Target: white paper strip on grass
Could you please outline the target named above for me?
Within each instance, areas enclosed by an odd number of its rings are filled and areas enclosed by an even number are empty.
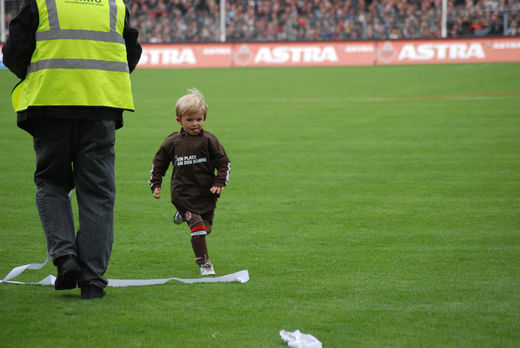
[[[233,282],[246,283],[249,279],[249,275],[247,270],[243,270],[235,273],[217,277],[205,278],[186,279],[174,277],[158,279],[108,279],[108,286],[113,287],[145,286],[154,285],[159,285],[164,284],[172,280],[190,284],[195,283]],[[50,275],[38,282],[22,282],[10,280],[22,274],[27,269],[31,269],[35,270],[43,268],[49,260],[49,256],[48,256],[44,263],[40,264],[36,263],[16,267],[8,273],[8,274],[4,279],[0,280],[0,283],[25,284],[38,285],[54,285],[56,277]]]
[[[302,333],[299,329],[293,332],[289,332],[285,330],[281,330],[280,335],[282,339],[289,347],[294,348],[322,348],[322,343],[312,335]]]
[[[174,277],[170,278],[156,279],[108,279],[108,286],[113,287],[141,286],[153,285],[157,285],[164,284],[172,280],[190,284],[195,283],[205,283],[228,282],[235,282],[244,283],[249,280],[249,275],[247,270],[243,270],[235,273],[217,277],[205,278],[185,279]]]
[[[10,271],[4,279],[0,280],[0,283],[5,282],[20,284],[26,284],[22,282],[17,282],[11,281],[9,280],[18,276],[23,273],[26,269],[30,269],[37,270],[42,268],[48,263],[49,259],[49,255],[47,255],[45,262],[41,264],[37,263],[29,264],[16,267]],[[28,283],[31,284],[39,284],[40,282],[36,283]],[[49,285],[47,284],[40,284],[43,285]],[[48,277],[44,279],[44,280],[48,278]]]

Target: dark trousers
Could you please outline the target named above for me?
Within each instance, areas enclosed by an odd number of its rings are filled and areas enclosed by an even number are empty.
[[[115,121],[40,118],[34,120],[34,147],[36,155],[36,170],[34,176],[36,187],[36,203],[46,238],[48,251],[53,260],[65,255],[74,255],[78,258],[81,268],[81,275],[78,280],[79,286],[92,285],[104,287],[108,284],[104,275],[108,265],[113,243],[113,215],[115,196],[115,174],[114,165]],[[78,207],[79,227],[75,233],[73,210],[70,193],[75,188]]]

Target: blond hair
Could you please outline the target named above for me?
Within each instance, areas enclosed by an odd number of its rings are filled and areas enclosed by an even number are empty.
[[[185,95],[178,100],[176,104],[176,116],[182,119],[182,117],[187,115],[191,115],[199,111],[203,111],[204,120],[206,119],[208,107],[205,101],[203,94],[196,88],[188,89],[189,94]]]

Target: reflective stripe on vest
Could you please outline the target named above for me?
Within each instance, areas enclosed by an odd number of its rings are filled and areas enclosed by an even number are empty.
[[[36,33],[36,41],[40,41],[61,39],[84,40],[90,40],[97,41],[110,42],[124,44],[125,42],[122,36],[117,33],[113,32],[102,32],[79,30],[49,30],[51,31],[39,32]]]
[[[16,110],[21,111],[33,106],[67,105],[72,106],[102,106],[133,110],[133,106],[125,42],[122,34],[124,26],[125,6],[122,0],[37,0],[40,22],[36,35],[36,45]]]
[[[50,27],[50,30],[36,33],[36,41],[58,39],[77,39],[123,43],[124,43],[123,37],[118,33],[116,28],[117,20],[117,5],[115,0],[109,0],[110,12],[110,33],[84,30],[73,30],[61,29],[57,12],[57,8],[55,0],[45,0],[47,7],[48,18]]]
[[[115,0],[108,0],[110,12],[110,32],[104,32],[85,30],[73,30],[67,29],[61,30],[59,20],[56,2],[55,0],[45,0],[47,8],[48,19],[51,30],[36,33],[36,41],[54,40],[61,39],[85,40],[109,42],[124,44],[124,38],[116,31],[117,17],[117,5]],[[112,62],[106,62],[100,61],[97,63],[91,60],[75,59],[57,59],[53,60],[48,60],[43,64],[38,64],[42,61],[30,65],[29,72],[37,71],[42,69],[61,68],[97,69],[98,70],[119,71],[128,72],[128,68],[121,70],[121,68],[114,70],[114,64],[109,64]]]
[[[102,61],[98,60],[80,59],[52,59],[48,60],[41,60],[31,64],[28,73],[36,72],[40,70],[49,69],[90,69],[111,71],[128,72],[128,67],[127,63],[122,62]]]
[[[45,0],[47,7],[47,11],[49,19],[49,22],[51,30],[59,30],[60,28],[58,13],[56,4],[55,0]],[[117,5],[115,0],[109,0],[110,12],[110,28],[112,32],[116,32],[117,14]]]
[[[55,0],[46,0],[48,19],[51,30],[58,30],[60,29],[56,3],[55,4]]]

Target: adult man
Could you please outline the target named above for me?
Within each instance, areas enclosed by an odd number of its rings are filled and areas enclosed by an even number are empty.
[[[13,90],[13,105],[17,113],[17,125],[33,135],[36,158],[36,168],[34,176],[36,187],[36,203],[47,241],[47,249],[58,271],[54,289],[63,290],[80,287],[82,299],[100,298],[106,295],[104,289],[107,284],[104,274],[107,268],[113,244],[113,210],[115,197],[114,154],[115,130],[121,127],[123,110],[134,110],[129,74],[138,63],[142,50],[137,40],[138,31],[130,26],[130,14],[122,0],[27,0],[16,17],[10,22],[8,39],[2,51],[4,64],[23,81]],[[75,187],[78,205],[79,225],[76,235],[71,201],[69,194]]]

